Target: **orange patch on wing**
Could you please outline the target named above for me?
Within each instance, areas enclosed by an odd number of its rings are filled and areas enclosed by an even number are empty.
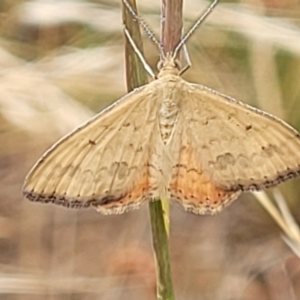
[[[118,195],[114,194],[108,195],[97,201],[93,205],[96,209],[98,211],[104,214],[121,214],[127,211],[139,208],[142,203],[146,200],[151,200],[153,195],[152,195],[151,191],[153,191],[153,186],[150,185],[149,182],[148,170],[146,169],[137,179],[134,183],[131,189],[129,187],[128,191],[125,191],[124,194]]]
[[[234,200],[240,195],[241,191],[226,191],[218,187],[210,180],[209,176],[202,171],[201,165],[195,154],[192,150],[192,147],[183,147],[180,153],[180,158],[178,164],[173,167],[172,179],[169,190],[172,199],[180,203],[186,211],[190,211],[197,214],[214,214],[222,210],[227,205]]]

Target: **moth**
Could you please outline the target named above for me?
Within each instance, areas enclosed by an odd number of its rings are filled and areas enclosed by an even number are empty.
[[[93,207],[103,214],[120,214],[132,209],[139,208],[143,202],[164,199],[174,200],[180,203],[185,210],[198,214],[215,214],[238,197],[244,191],[259,190],[273,186],[300,174],[300,136],[298,132],[283,121],[267,113],[254,108],[202,85],[187,82],[180,77],[181,72],[176,61],[178,52],[192,32],[189,32],[172,53],[161,53],[162,60],[156,80],[131,92],[61,139],[48,150],[38,161],[26,177],[23,189],[24,196],[32,201],[57,204],[69,207]],[[214,1],[209,7],[197,27],[212,10],[218,1]]]

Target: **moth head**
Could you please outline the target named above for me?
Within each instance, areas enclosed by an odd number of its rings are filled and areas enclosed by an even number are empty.
[[[179,75],[181,68],[181,66],[179,60],[172,55],[172,53],[167,53],[158,63],[157,67],[159,72],[158,77],[160,77],[164,74]]]

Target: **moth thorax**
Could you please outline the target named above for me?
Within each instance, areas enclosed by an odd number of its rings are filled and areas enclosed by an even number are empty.
[[[161,107],[159,111],[159,124],[161,136],[164,143],[166,144],[169,139],[171,136],[178,118],[178,106],[176,102],[172,101],[172,99],[168,99],[164,101],[163,100]]]

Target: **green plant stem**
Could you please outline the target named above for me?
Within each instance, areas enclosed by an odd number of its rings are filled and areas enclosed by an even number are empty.
[[[172,279],[170,262],[169,249],[169,238],[168,231],[165,224],[164,213],[162,202],[161,200],[149,203],[149,208],[151,224],[152,234],[152,239],[155,255],[157,278],[157,299],[162,300],[174,300],[175,298]]]
[[[175,299],[172,280],[169,255],[169,202],[167,199],[163,201],[159,200],[149,203],[150,220],[151,224],[153,246],[156,266],[157,290],[157,299],[162,300],[173,300]],[[146,72],[143,66],[126,37],[125,38],[125,56],[126,64],[127,86],[129,92],[136,87],[146,84],[147,82]],[[123,4],[123,17],[124,23],[140,52],[143,53],[142,42],[140,28]],[[128,0],[132,7],[136,12],[136,4],[134,0]]]

